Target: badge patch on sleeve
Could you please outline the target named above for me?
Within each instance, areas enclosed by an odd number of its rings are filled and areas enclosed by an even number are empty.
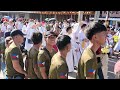
[[[42,61],[38,62],[38,66],[43,67],[45,66],[45,62],[40,62]]]
[[[89,68],[88,73],[92,75],[95,74],[95,70],[91,69],[90,70]]]
[[[65,73],[60,73],[60,78],[64,79],[67,78],[67,74]]]
[[[17,60],[19,58],[18,54],[12,54],[11,56],[13,60]]]

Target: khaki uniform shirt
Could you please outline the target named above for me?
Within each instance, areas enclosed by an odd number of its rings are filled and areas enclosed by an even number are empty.
[[[35,73],[34,69],[35,67],[37,71],[39,71],[38,68],[37,62],[37,58],[39,50],[37,50],[33,47],[32,47],[29,52],[28,55],[28,64],[27,69],[28,77],[32,79],[37,79],[38,78],[36,74]]]
[[[86,77],[90,77],[96,79],[97,79],[97,68],[98,70],[97,65],[97,60],[96,55],[91,49],[87,47],[84,51],[79,62],[78,67],[78,77],[76,78],[81,79],[86,79]]]
[[[9,46],[9,49],[8,47],[6,53],[5,51],[5,56],[7,68],[7,75],[11,77],[11,76],[18,75],[24,75],[16,71],[13,67],[12,60],[18,60],[20,65],[22,68],[23,70],[24,68],[24,66],[22,54],[21,50],[16,46],[14,42]]]
[[[39,72],[41,67],[45,67],[46,73],[48,77],[49,71],[49,69],[51,64],[51,60],[49,56],[45,50],[43,49],[39,51],[38,56],[38,60],[37,64],[38,62]],[[52,56],[53,58],[53,56],[56,52],[55,53],[54,48],[52,53],[50,53],[51,58]],[[40,76],[41,78],[42,80],[42,76]]]
[[[49,79],[68,79],[68,67],[66,62],[64,58],[63,58],[57,53],[53,56],[52,60],[49,72]]]

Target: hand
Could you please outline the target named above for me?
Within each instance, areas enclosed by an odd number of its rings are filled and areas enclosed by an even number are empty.
[[[25,72],[24,76],[25,74],[25,78],[23,79],[28,79],[28,76]]]

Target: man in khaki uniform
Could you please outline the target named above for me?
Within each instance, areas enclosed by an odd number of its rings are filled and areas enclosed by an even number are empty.
[[[31,48],[28,54],[28,57],[27,61],[28,59],[27,64],[27,68],[28,78],[33,79],[38,79],[39,77],[40,71],[39,73],[37,62],[37,58],[39,50],[40,46],[41,48],[42,40],[42,34],[40,33],[33,33],[33,35],[31,39],[33,43],[33,47]]]
[[[40,77],[39,75],[40,79],[48,79],[49,70],[51,63],[51,59],[56,52],[55,51],[53,48],[53,45],[55,45],[55,40],[57,36],[56,35],[54,32],[49,31],[47,32],[46,32],[45,36],[46,46],[47,47],[45,47],[39,51],[38,56],[38,63],[37,61],[40,73]]]
[[[105,44],[106,38],[106,27],[103,25],[97,22],[91,22],[87,27],[85,31],[86,36],[90,41],[90,43],[88,47],[84,50],[80,60],[79,59],[78,70],[78,77],[76,78],[81,79],[97,79],[98,77],[97,73],[98,69],[97,59],[96,56],[96,52],[101,45]]]
[[[24,65],[23,60],[22,53],[20,49],[20,44],[24,43],[23,42],[23,38],[24,40],[23,36],[24,34],[19,30],[14,30],[11,32],[11,36],[13,40],[13,42],[12,42],[7,50],[5,57],[6,56],[7,73],[8,80],[9,79],[23,79],[28,76],[27,75],[27,74],[25,70],[24,69]]]
[[[71,47],[71,38],[69,36],[65,35],[58,37],[57,42],[57,46],[59,50],[53,57],[52,59],[50,68],[49,73],[49,79],[68,79],[68,67],[66,61],[66,57],[68,52],[70,51]]]

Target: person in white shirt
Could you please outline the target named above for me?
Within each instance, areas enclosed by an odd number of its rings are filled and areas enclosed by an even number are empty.
[[[69,25],[70,24],[66,22],[68,21],[64,20],[63,25],[62,32],[61,30],[60,35],[65,35],[66,33],[66,29]]]
[[[21,30],[22,30],[23,24],[22,20],[24,20],[22,18],[18,18],[18,19],[15,24],[16,29]]]
[[[81,25],[81,30],[79,32],[79,41],[82,47],[81,48],[81,52],[83,52],[85,48],[89,45],[89,41],[85,35],[84,31],[86,26],[88,25],[83,23],[83,25]]]
[[[29,19],[27,26],[27,29],[33,28],[31,27],[35,24],[33,19]]]
[[[13,30],[14,28],[14,24],[13,19],[9,19],[8,25],[7,26],[7,30],[8,32]]]
[[[108,46],[110,47],[109,50],[110,51],[109,56],[111,56],[113,52],[112,48],[113,44],[113,35],[111,34],[111,30],[109,26],[107,28],[107,38]]]
[[[27,26],[28,22],[24,22],[24,24],[22,28],[22,32],[25,34],[27,34]]]
[[[117,35],[119,39],[117,43],[115,45],[113,49],[114,51],[119,52],[120,50],[120,31],[119,31],[114,35]]]
[[[37,25],[39,29],[39,32],[42,33],[43,36],[42,41],[42,46],[45,47],[46,46],[46,42],[44,36],[47,31],[45,27],[46,26],[42,26],[42,22],[38,23]]]
[[[78,44],[79,42],[79,32],[81,29],[80,25],[81,24],[78,23],[74,24],[73,29],[72,36],[73,34],[73,38]]]
[[[75,42],[74,46],[75,48],[73,52],[74,56],[74,65],[76,69],[78,67],[78,63],[81,56],[81,52],[82,54],[81,49],[81,45],[79,39],[79,32],[81,29],[80,25],[81,24],[77,23],[73,26],[72,31],[71,37],[74,42]]]
[[[22,33],[25,34],[24,37],[23,47],[25,48],[25,44],[27,32],[28,28],[27,30],[27,23],[29,22],[24,22],[24,24],[22,28]]]
[[[71,37],[71,47],[71,48],[69,52],[67,53],[66,60],[68,67],[69,72],[73,72],[74,70],[74,59],[73,61],[74,57],[74,53],[73,55],[74,47],[74,42]],[[66,36],[67,34],[70,38],[71,36],[72,30],[71,26],[70,28],[69,26],[66,30]]]
[[[3,38],[6,31],[7,33],[7,28],[8,22],[6,21],[4,21],[1,26],[1,35]]]
[[[59,26],[59,22],[57,21],[55,21],[55,24],[53,26],[53,32],[57,30]]]
[[[27,32],[25,44],[25,48],[28,52],[30,49],[33,45],[32,40],[31,42],[31,38],[34,32],[38,32],[40,31],[36,30],[36,24],[32,25],[32,27],[28,29],[27,28]]]

